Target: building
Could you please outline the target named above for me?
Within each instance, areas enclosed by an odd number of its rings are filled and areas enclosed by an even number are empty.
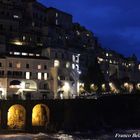
[[[0,72],[0,99],[9,99],[16,95],[22,99],[26,99],[30,95],[32,99],[53,98],[59,98],[63,99],[74,98],[79,95],[80,75],[86,74],[87,70],[90,65],[94,65],[95,60],[97,56],[97,58],[106,81],[109,82],[115,79],[123,79],[128,78],[132,82],[139,82],[139,62],[134,58],[125,58],[121,55],[113,51],[101,48],[99,43],[97,39],[93,33],[84,27],[77,23],[73,23],[72,15],[51,7],[46,7],[37,1],[35,0],[10,0],[12,1],[4,0],[0,0]]]

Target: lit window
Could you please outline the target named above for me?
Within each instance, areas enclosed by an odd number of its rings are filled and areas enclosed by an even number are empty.
[[[16,66],[17,68],[21,68],[21,63],[17,63]]]
[[[77,35],[80,35],[80,32],[78,31],[76,31]]]
[[[34,27],[35,26],[35,22],[32,22],[32,26]]]
[[[44,80],[47,80],[47,73],[44,73]]]
[[[14,18],[17,19],[20,17],[17,15],[13,15]]]
[[[41,69],[41,65],[38,65],[38,69],[40,70]]]
[[[25,41],[26,37],[24,35],[23,37],[23,41]]]
[[[22,53],[23,56],[27,56],[29,54],[25,53]]]
[[[69,68],[70,67],[70,63],[68,61],[66,64],[66,68]]]
[[[75,55],[72,55],[72,59],[74,63],[75,61]]]
[[[14,55],[20,55],[20,52],[14,52]]]
[[[110,61],[109,61],[111,65],[112,63],[111,59]]]
[[[54,63],[54,67],[59,67],[60,66],[60,62],[57,60],[55,60]]]
[[[140,63],[138,69],[140,70]]]
[[[98,56],[98,61],[103,62],[105,60],[103,58],[99,58]]]
[[[39,71],[38,75],[38,79],[41,80],[42,76],[42,75]]]
[[[26,72],[26,79],[30,79],[30,72]]]
[[[107,58],[109,55],[107,52],[106,54]]]
[[[29,52],[29,56],[34,56],[34,54],[30,53]]]
[[[72,64],[72,69],[75,69],[75,64]]]
[[[40,54],[36,54],[36,56],[40,56]]]
[[[56,17],[58,17],[58,13],[56,13]]]
[[[19,46],[23,45],[23,43],[19,41],[15,41],[14,44]]]
[[[58,20],[56,18],[56,25],[58,25]]]

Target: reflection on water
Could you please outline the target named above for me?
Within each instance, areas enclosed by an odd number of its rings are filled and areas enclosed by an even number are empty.
[[[125,138],[125,139],[130,140],[135,140],[139,138],[140,140],[140,130],[132,130],[128,129],[130,130],[116,130],[111,132],[101,131],[97,133],[96,131],[96,133],[92,132],[80,133],[82,132],[75,132],[71,134],[67,134],[62,132],[58,132],[57,134],[47,134],[43,133],[35,134],[26,134],[28,133],[20,134],[8,134],[2,135],[1,133],[0,138],[0,140],[112,140],[117,139],[115,140],[120,140],[121,138],[114,137],[117,135],[118,136],[129,136],[129,138]],[[132,136],[137,136],[138,138],[135,137],[135,138]]]

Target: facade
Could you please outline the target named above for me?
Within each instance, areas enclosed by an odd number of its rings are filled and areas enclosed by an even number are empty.
[[[106,50],[102,50],[100,54],[99,52],[97,59],[98,57],[98,63],[99,63],[103,74],[104,74],[106,81],[111,81],[113,79],[124,79],[126,78],[130,80],[128,81],[135,82],[139,82],[140,76],[140,72],[138,67],[139,65],[139,63],[136,57],[135,56],[129,57],[127,58],[118,53],[114,52],[116,51]]]
[[[3,99],[8,99],[12,98],[13,95],[18,95],[19,99],[26,99],[28,95],[33,99],[40,99],[47,98],[45,99],[61,98],[65,99],[69,98],[73,98],[77,96],[77,83],[79,79],[79,72],[78,74],[79,66],[79,61],[74,59],[76,56],[78,60],[80,56],[71,52],[66,52],[65,50],[61,50],[56,49],[48,48],[44,50],[43,49],[42,56],[39,54],[24,53],[14,52],[14,54],[9,55],[1,57],[0,60],[0,98]],[[58,57],[57,55],[56,53],[58,53]]]
[[[2,0],[0,3],[0,41],[0,53],[2,57],[0,59],[1,77],[0,81],[1,87],[1,99],[10,99],[14,95],[18,95],[20,99],[25,99],[28,94],[30,95],[32,99],[55,98],[74,98],[77,94],[77,83],[79,79],[79,72],[78,74],[79,66],[79,61],[73,61],[73,57],[78,57],[79,60],[79,55],[72,50],[67,51],[63,48],[65,40],[61,36],[65,37],[65,32],[63,28],[67,29],[72,27],[72,16],[53,8],[49,8],[45,7],[41,4],[34,0],[28,1],[22,1],[16,0],[8,1]],[[55,18],[57,17],[56,12],[59,14],[58,20],[59,24],[58,26],[57,24],[53,27],[52,21],[57,19],[50,19],[55,13]],[[63,24],[65,19],[69,20]],[[62,27],[58,27],[61,23]],[[61,49],[57,48],[55,47],[60,47],[61,45]],[[60,37],[60,33],[62,34]]]

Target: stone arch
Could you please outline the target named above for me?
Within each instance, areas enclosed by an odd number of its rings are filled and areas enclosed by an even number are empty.
[[[34,106],[32,112],[32,126],[47,126],[48,122],[49,124],[50,111],[48,107],[44,104],[38,104]]]
[[[26,111],[24,107],[22,105],[16,104],[17,105],[13,105],[8,109],[7,116],[7,124],[8,128],[13,129],[23,129],[25,125],[26,117]]]

